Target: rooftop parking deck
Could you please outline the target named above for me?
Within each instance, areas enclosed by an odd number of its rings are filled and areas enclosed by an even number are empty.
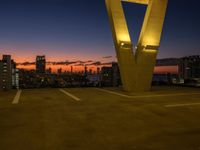
[[[200,150],[200,88],[168,87],[153,87],[151,92],[134,94],[136,93],[129,94],[116,88],[108,88],[104,89],[92,88],[53,89],[40,89],[22,90],[20,94],[17,91],[0,92],[0,150],[46,150],[100,150],[104,149],[117,150],[131,150],[135,149],[148,150]],[[16,93],[20,95],[16,98]],[[15,98],[15,104],[13,102]]]

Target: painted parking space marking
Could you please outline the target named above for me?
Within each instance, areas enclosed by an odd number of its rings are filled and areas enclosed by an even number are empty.
[[[196,95],[200,95],[200,93],[181,93],[167,94],[159,94],[145,95],[138,95],[132,96],[124,94],[121,94],[121,93],[108,90],[104,89],[96,88],[97,90],[108,93],[123,97],[130,98],[147,98],[160,97],[175,96],[185,96]]]
[[[59,89],[59,91],[70,97],[76,101],[81,101],[81,99],[66,91],[62,89]]]
[[[119,96],[128,98],[132,98],[132,96],[127,95],[116,92],[108,90],[97,88],[96,87],[97,90],[102,91],[107,93],[112,94]]]
[[[18,90],[12,102],[12,104],[18,104],[19,102],[22,91],[23,90]]]
[[[200,103],[183,103],[181,104],[175,104],[165,105],[165,107],[180,107],[191,106],[195,106],[200,105]]]
[[[175,93],[173,94],[160,94],[150,95],[136,96],[132,96],[132,98],[146,98],[159,97],[175,96],[185,96],[196,95],[200,95],[200,93]]]

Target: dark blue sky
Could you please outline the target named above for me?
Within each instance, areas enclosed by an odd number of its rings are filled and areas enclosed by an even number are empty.
[[[0,7],[0,54],[7,53],[13,54],[16,58],[16,59],[25,60],[34,58],[36,54],[43,54],[47,55],[49,59],[98,59],[104,56],[115,56],[115,52],[114,48],[104,0],[53,0],[1,0]],[[187,55],[191,55],[200,54],[200,14],[199,10],[200,2],[199,0],[192,0],[188,2],[185,0],[169,0],[169,4],[160,48],[159,57],[181,57]],[[133,43],[136,43],[142,24],[146,7],[142,5],[138,5],[129,3],[123,3]]]

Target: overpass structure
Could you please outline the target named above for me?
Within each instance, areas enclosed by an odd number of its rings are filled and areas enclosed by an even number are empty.
[[[149,91],[151,87],[152,77],[160,42],[163,25],[167,7],[168,0],[106,0],[106,5],[109,18],[113,35],[114,42],[118,60],[122,82],[124,90],[130,92],[138,92]],[[122,1],[127,2],[140,4],[147,5],[147,8],[142,28],[139,39],[136,45],[133,46],[124,13],[122,5]]]

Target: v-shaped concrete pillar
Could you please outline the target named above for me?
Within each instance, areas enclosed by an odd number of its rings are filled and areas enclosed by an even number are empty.
[[[111,26],[115,45],[118,60],[122,82],[124,90],[130,92],[141,92],[150,90],[151,86],[153,72],[160,43],[161,36],[168,0],[123,0],[123,1],[141,4],[147,5],[146,15],[145,16],[143,25],[137,46],[133,46],[128,29],[123,9],[121,0],[106,0],[106,4]]]

